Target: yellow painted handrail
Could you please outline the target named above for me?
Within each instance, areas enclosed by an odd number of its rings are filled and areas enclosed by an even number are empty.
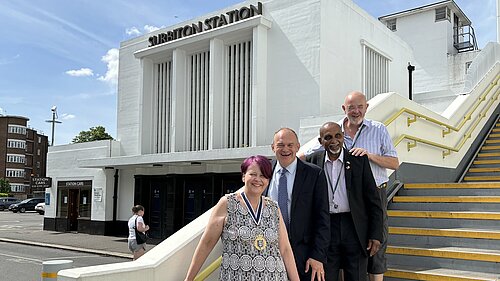
[[[428,121],[444,127],[443,132],[443,137],[448,134],[452,131],[460,131],[467,121],[470,120],[472,115],[483,101],[485,101],[486,97],[493,88],[497,85],[500,78],[500,75],[497,75],[494,81],[490,83],[483,93],[476,101],[463,118],[456,126],[450,125],[438,120],[419,113],[407,108],[403,108],[401,109],[390,117],[384,122],[384,125],[387,126],[397,119],[400,116],[404,113],[408,114],[413,116],[413,118],[407,117],[407,124],[409,127],[412,123],[417,121],[417,117]]]
[[[222,256],[217,259],[211,264],[201,272],[195,277],[194,281],[202,281],[209,277],[216,269],[220,267],[222,260]]]
[[[407,143],[407,148],[409,152],[411,148],[416,147],[418,142],[443,149],[443,158],[451,153],[451,151],[458,152],[470,137],[482,119],[486,116],[485,114],[499,97],[500,93],[498,89],[489,100],[485,108],[478,115],[467,131],[463,136],[458,144],[453,147],[444,145],[434,142],[413,136],[404,134],[399,136],[394,143],[395,146],[399,145],[405,138],[411,141]],[[497,85],[500,78],[500,75],[497,75],[494,81],[489,85],[457,126],[452,126],[444,123],[436,119],[429,117],[406,108],[403,108],[389,118],[383,124],[387,126],[404,113],[412,114],[414,118],[407,117],[408,127],[412,123],[416,121],[417,117],[447,128],[447,131],[443,130],[443,137],[452,131],[460,131],[466,122],[466,121],[470,120],[472,115],[483,101],[485,101],[491,90]]]

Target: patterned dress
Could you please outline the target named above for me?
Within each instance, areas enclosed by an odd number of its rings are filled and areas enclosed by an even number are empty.
[[[279,225],[278,207],[277,203],[266,197],[263,197],[263,205],[262,212],[259,224],[257,225],[248,209],[238,201],[237,195],[235,193],[227,195],[228,203],[228,208],[227,221],[224,226],[222,234],[223,251],[220,275],[220,280],[229,281],[269,281],[288,280],[284,264],[278,247],[279,239],[278,233]]]

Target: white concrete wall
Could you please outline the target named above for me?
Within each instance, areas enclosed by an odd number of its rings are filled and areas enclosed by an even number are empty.
[[[400,37],[412,47],[416,61],[412,65],[417,65],[414,74],[414,88],[415,96],[422,92],[439,91],[449,89],[449,70],[448,57],[457,53],[453,46],[453,25],[449,20],[435,21],[435,10],[431,9],[423,12],[397,18],[397,30],[393,33]],[[452,12],[451,18],[454,17]]]
[[[407,62],[413,62],[412,51],[409,45],[398,37],[383,24],[356,5],[351,1],[344,0],[340,1],[330,1],[326,0],[321,3],[322,16],[321,21],[321,96],[319,112],[316,110],[315,116],[331,114],[342,114],[341,105],[346,94],[354,90],[362,90],[362,55],[363,51],[361,40],[365,41],[392,60],[389,64],[390,74],[389,90],[396,92],[406,97],[408,96],[408,87]]]

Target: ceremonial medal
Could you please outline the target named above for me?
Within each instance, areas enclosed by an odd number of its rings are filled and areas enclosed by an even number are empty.
[[[258,235],[257,235],[254,242],[254,246],[257,250],[261,251],[265,249],[267,246],[267,242],[262,234]]]

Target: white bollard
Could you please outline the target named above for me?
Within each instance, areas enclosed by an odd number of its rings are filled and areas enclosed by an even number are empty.
[[[73,261],[71,260],[51,260],[49,261],[45,261],[42,263],[42,267],[41,280],[43,281],[47,281],[51,280],[56,281],[57,279],[57,275],[58,271],[65,269],[69,269],[72,268]]]

